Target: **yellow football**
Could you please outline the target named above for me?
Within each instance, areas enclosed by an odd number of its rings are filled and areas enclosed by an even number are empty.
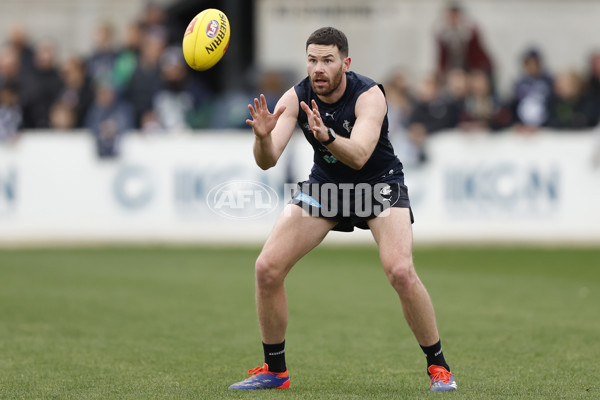
[[[203,11],[198,14],[191,20],[185,32],[182,45],[184,57],[188,65],[195,70],[202,71],[206,70],[214,66],[223,56],[228,48],[230,37],[230,26],[227,16],[221,11],[211,8]]]

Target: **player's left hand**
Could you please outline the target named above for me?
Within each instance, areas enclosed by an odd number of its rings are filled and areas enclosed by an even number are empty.
[[[322,120],[315,100],[312,100],[312,110],[303,100],[300,104],[301,108],[306,112],[308,118],[308,122],[311,129],[316,139],[321,142],[326,141],[329,137],[328,129]]]

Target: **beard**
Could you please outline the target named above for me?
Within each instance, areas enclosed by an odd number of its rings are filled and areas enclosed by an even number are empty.
[[[310,81],[313,92],[318,95],[326,97],[332,94],[340,85],[342,80],[343,72],[343,66],[340,66],[339,70],[335,74],[330,80],[321,75],[315,76],[310,76]],[[324,86],[316,86],[314,81],[318,79],[321,80],[326,80],[327,84]]]

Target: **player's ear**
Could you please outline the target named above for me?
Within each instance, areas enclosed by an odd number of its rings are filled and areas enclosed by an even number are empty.
[[[351,62],[351,58],[350,57],[346,57],[343,61],[343,72],[345,72],[349,71]]]

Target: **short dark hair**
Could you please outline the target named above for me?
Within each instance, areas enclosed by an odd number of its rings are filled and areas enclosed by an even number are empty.
[[[335,28],[331,27],[324,27],[317,30],[311,34],[307,40],[306,45],[306,50],[310,44],[323,45],[335,45],[338,49],[340,53],[343,57],[347,57],[349,50],[347,38],[345,34],[341,31]]]

